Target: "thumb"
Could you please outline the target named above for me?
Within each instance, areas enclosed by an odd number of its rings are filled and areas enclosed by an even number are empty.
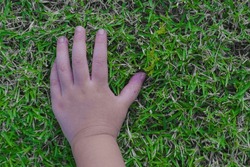
[[[123,102],[128,106],[130,106],[136,98],[138,95],[142,85],[146,77],[146,74],[143,72],[138,72],[131,78],[129,82],[123,89],[118,97],[120,98],[122,102]]]

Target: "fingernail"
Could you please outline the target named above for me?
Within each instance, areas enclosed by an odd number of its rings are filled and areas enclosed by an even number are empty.
[[[67,39],[63,36],[59,38],[58,41],[60,43],[64,42],[64,41]]]
[[[145,73],[141,72],[140,75],[140,79],[143,80],[145,79],[146,75]]]
[[[76,32],[80,32],[84,31],[84,28],[81,26],[77,26],[75,30]]]
[[[140,72],[136,74],[134,80],[137,81],[144,81],[146,77],[146,74],[144,72]]]
[[[104,29],[100,29],[99,31],[98,29],[98,34],[102,35],[106,32],[105,31]]]

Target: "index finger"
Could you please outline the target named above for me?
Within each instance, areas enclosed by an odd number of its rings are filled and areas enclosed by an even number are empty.
[[[97,32],[96,37],[93,57],[92,70],[92,78],[91,78],[93,81],[103,85],[108,84],[108,76],[107,57],[107,34],[105,30],[101,29]]]

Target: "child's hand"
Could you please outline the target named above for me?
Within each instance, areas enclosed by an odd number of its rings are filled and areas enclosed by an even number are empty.
[[[57,45],[57,57],[52,69],[50,78],[51,84],[51,94],[53,111],[66,137],[71,145],[72,145],[77,138],[85,136],[90,136],[104,134],[110,135],[116,138],[119,132],[126,115],[129,107],[138,95],[145,77],[145,73],[139,72],[132,77],[126,87],[122,91],[119,96],[115,96],[110,89],[108,83],[107,51],[107,33],[103,30],[99,30],[96,35],[93,59],[92,68],[92,74],[90,77],[86,55],[86,41],[85,29],[79,26],[75,31],[72,53],[72,68],[71,68],[68,50],[68,40],[64,37],[59,38]]]

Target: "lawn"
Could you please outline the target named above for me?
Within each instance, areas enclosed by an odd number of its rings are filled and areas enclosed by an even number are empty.
[[[150,0],[146,1],[140,0],[123,1],[119,0],[69,1],[52,2],[40,0],[29,1],[25,0],[16,1],[0,0],[0,134],[0,166],[6,167],[35,166],[76,166],[69,145],[60,128],[52,112],[49,91],[49,78],[51,66],[55,58],[56,41],[59,36],[66,35],[72,44],[74,28],[78,25],[84,26],[87,31],[88,58],[91,66],[94,39],[97,29],[104,28],[108,33],[108,43],[109,79],[110,87],[114,93],[118,94],[134,73],[140,70],[146,71],[148,76],[138,98],[130,108],[118,139],[123,156],[127,166],[149,167],[182,166],[226,166],[230,167],[241,166],[250,166],[250,9],[250,2],[246,0],[200,0],[168,0]]]

